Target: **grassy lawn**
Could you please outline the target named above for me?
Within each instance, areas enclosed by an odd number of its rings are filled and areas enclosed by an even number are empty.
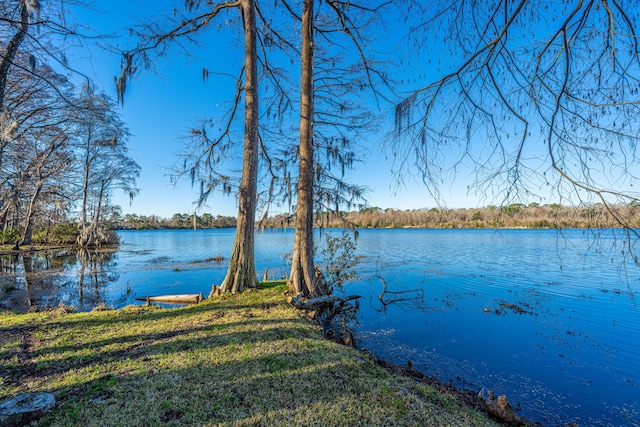
[[[318,329],[284,301],[284,283],[272,283],[259,290],[236,296],[227,296],[186,308],[129,307],[122,310],[67,314],[61,311],[21,314],[0,311],[0,402],[23,392],[48,391],[56,396],[57,408],[38,423],[43,426],[153,426],[176,425],[206,426],[223,425],[233,426],[312,425],[324,426],[389,425],[451,426],[494,425],[486,416],[460,404],[454,395],[445,394],[409,377],[391,374],[361,352],[326,340]]]

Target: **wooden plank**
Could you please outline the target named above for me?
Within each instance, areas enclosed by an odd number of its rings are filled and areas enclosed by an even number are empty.
[[[202,293],[198,294],[189,294],[169,295],[147,296],[141,297],[137,297],[136,300],[140,301],[155,302],[175,304],[196,304],[204,300]]]

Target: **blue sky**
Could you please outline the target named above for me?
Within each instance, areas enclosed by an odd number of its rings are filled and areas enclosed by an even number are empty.
[[[242,47],[231,35],[238,32],[232,25],[217,32],[211,31],[202,40],[204,45],[191,49],[192,59],[177,55],[158,61],[155,72],[145,72],[130,84],[121,113],[132,134],[129,144],[131,154],[143,169],[138,184],[141,191],[131,204],[126,196],[116,193],[113,201],[122,207],[123,214],[131,213],[169,217],[176,213],[193,213],[199,191],[187,182],[171,183],[167,173],[183,143],[182,138],[197,119],[223,114],[232,97],[235,83],[231,78],[211,76],[205,84],[202,78],[202,69],[235,74],[242,58]],[[380,134],[371,134],[365,143],[369,154],[363,163],[357,165],[348,178],[351,182],[365,185],[369,188],[368,199],[369,205],[385,208],[412,209],[436,206],[436,202],[420,183],[409,178],[399,189],[391,173],[392,163],[380,145],[387,129],[383,127]],[[117,35],[104,41],[124,49],[132,46],[132,40],[126,36],[126,28],[138,20],[153,19],[161,11],[173,11],[173,2],[113,1],[97,0],[93,10],[79,12],[79,17],[98,33]],[[119,75],[120,57],[93,47],[91,51],[77,50],[69,55],[71,65],[90,75],[105,92],[115,97],[114,76]],[[455,180],[443,183],[441,190],[447,207],[475,207],[481,203],[477,198],[466,195],[465,174],[458,174]],[[237,215],[236,197],[214,193],[199,213],[210,212],[215,215]],[[382,105],[382,113],[391,120],[393,116],[393,106]],[[285,210],[275,208],[271,213]],[[391,27],[401,32],[403,28]]]

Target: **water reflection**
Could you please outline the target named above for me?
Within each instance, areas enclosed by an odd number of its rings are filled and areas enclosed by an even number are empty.
[[[71,306],[78,310],[89,310],[106,302],[105,296],[110,283],[118,280],[119,276],[113,268],[117,262],[114,251],[97,251],[57,249],[37,252],[24,252],[17,254],[8,254],[0,256],[2,271],[0,275],[0,307],[19,312],[48,309],[62,305]]]
[[[388,308],[394,306],[406,311],[426,311],[426,307],[424,299],[425,293],[422,287],[407,289],[395,287],[390,287],[386,279],[380,275],[375,275],[370,280],[379,281],[382,285],[382,289],[377,298],[377,304],[371,303],[372,310],[382,313],[386,313]]]
[[[640,334],[640,308],[633,296],[640,287],[640,273],[629,258],[619,255],[627,247],[614,232],[600,232],[597,246],[591,233],[583,230],[485,230],[362,230],[358,242],[358,279],[344,292],[362,296],[355,335],[356,342],[379,357],[403,365],[410,359],[417,370],[474,391],[491,389],[508,396],[521,415],[549,426],[578,421],[579,425],[637,426],[640,419],[640,388],[638,338]],[[233,230],[205,230],[119,231],[122,244],[116,254],[63,252],[1,257],[0,306],[25,309],[55,306],[62,302],[87,311],[100,304],[116,308],[135,303],[136,296],[209,292],[212,284],[221,284],[228,263],[211,261],[218,257],[229,260],[235,235]],[[256,234],[256,268],[260,275],[268,268],[270,277],[281,277],[291,269],[284,256],[293,246],[292,230]],[[325,244],[325,238],[318,236],[318,254]]]

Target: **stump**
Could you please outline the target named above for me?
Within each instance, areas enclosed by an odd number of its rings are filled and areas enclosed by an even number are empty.
[[[494,392],[490,390],[488,393],[488,399],[484,399],[482,390],[478,396],[479,402],[484,406],[488,413],[503,421],[509,425],[520,426],[524,424],[522,420],[518,417],[513,409],[507,401],[506,395],[499,396],[496,401]]]
[[[0,425],[8,427],[16,427],[26,425],[42,416],[55,407],[55,399],[53,395],[49,393],[26,393],[13,398],[0,404]]]

